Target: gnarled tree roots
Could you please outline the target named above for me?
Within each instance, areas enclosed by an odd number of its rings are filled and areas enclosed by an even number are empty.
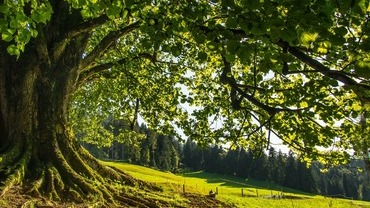
[[[40,154],[27,139],[25,142],[15,145],[7,151],[0,155],[0,199],[13,187],[21,187],[22,192],[45,201],[55,201],[63,203],[82,203],[88,205],[96,205],[100,207],[150,207],[165,206],[169,203],[154,187],[143,182],[137,180],[117,169],[108,167],[102,164],[94,158],[85,150],[80,145],[65,138],[62,139],[55,137],[47,149],[39,150],[45,152]],[[152,192],[158,193],[157,197]],[[32,198],[33,201],[29,201],[26,203],[34,203]]]

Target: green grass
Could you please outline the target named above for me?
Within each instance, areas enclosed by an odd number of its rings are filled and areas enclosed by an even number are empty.
[[[294,208],[330,207],[337,208],[370,207],[370,202],[331,198],[310,194],[279,186],[269,183],[251,179],[244,179],[216,174],[212,174],[201,172],[191,172],[179,174],[164,172],[141,166],[117,162],[105,162],[106,164],[120,168],[134,177],[142,180],[154,183],[163,188],[164,192],[171,196],[176,195],[180,196],[183,191],[183,186],[185,186],[185,192],[196,193],[207,195],[210,190],[218,191],[217,199],[238,207],[261,208],[259,207]],[[270,199],[271,195],[277,195],[282,193],[286,196],[282,199]],[[242,188],[244,196],[242,196]]]

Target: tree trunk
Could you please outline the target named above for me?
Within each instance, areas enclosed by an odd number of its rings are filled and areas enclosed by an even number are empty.
[[[71,42],[65,56],[56,63],[51,63],[40,55],[38,40],[31,42],[22,55],[18,58],[7,55],[6,46],[0,44],[0,172],[0,198],[4,195],[14,186],[21,185],[27,193],[48,198],[52,200],[71,200],[75,202],[97,201],[107,204],[119,202],[119,205],[132,206],[153,206],[150,200],[129,195],[112,188],[114,184],[119,183],[132,186],[144,184],[135,180],[121,171],[104,166],[82,148],[67,125],[69,100],[75,88],[77,76],[74,72],[83,53],[83,44],[87,44],[82,38]]]

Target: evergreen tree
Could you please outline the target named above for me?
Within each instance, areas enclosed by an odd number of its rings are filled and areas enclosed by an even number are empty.
[[[286,160],[286,156],[281,152],[283,151],[279,150],[277,157],[275,161],[276,161],[276,177],[275,182],[278,184],[283,185],[285,177],[285,172]]]
[[[157,138],[157,148],[155,156],[156,158],[156,163],[158,168],[164,170],[171,170],[172,168],[172,163],[171,159],[172,155],[172,144],[170,140],[167,136],[162,135],[158,135]]]
[[[275,149],[272,147],[270,147],[268,155],[268,162],[267,166],[268,170],[268,181],[274,182],[277,183],[278,177],[278,169]]]
[[[247,151],[243,148],[241,148],[239,153],[239,157],[237,171],[238,176],[245,178],[249,177],[250,161],[248,157],[248,155]]]
[[[240,148],[237,149],[229,149],[226,154],[221,163],[222,163],[221,168],[222,166],[222,172],[220,173],[231,175],[236,175],[238,167],[239,155]]]
[[[141,164],[145,166],[148,166],[150,162],[150,151],[148,145],[144,145],[143,147],[142,145],[141,152],[140,164]]]
[[[222,172],[222,167],[221,169],[223,150],[218,145],[214,145],[210,147],[205,151],[204,166],[204,170],[207,172],[219,173]]]
[[[328,173],[328,181],[327,179],[328,187],[328,195],[337,196],[344,196],[345,194],[344,188],[343,185],[343,176],[342,171],[338,168],[331,168]]]
[[[355,180],[359,177],[357,176],[352,172],[347,170],[347,171],[344,172],[343,177],[343,185],[346,198],[347,197],[351,197],[355,199],[358,199],[359,197],[359,188],[357,180]]]
[[[252,175],[251,177],[259,180],[266,181],[268,178],[268,172],[267,155],[263,152],[259,155],[260,156],[254,159],[256,160],[253,160],[252,171]]]
[[[327,177],[325,173],[324,175],[321,171],[321,169],[324,167],[318,162],[313,162],[312,165],[311,169],[312,175],[316,185],[317,189],[317,193],[323,195],[327,195],[327,182],[326,184]]]
[[[191,159],[192,161],[193,149],[192,142],[190,138],[188,138],[185,144],[183,154],[183,159],[182,159],[185,166],[188,167],[192,167],[192,163]]]
[[[311,171],[310,168],[307,167],[306,164],[298,160],[297,163],[297,170],[298,182],[295,187],[297,189],[310,193],[316,193],[317,191],[316,183],[315,182]]]
[[[170,161],[171,171],[176,172],[177,172],[177,171],[179,167],[179,163],[180,159],[179,152],[176,148],[174,143],[173,142],[171,148],[171,152]]]
[[[289,151],[285,168],[285,177],[283,185],[288,187],[295,188],[299,188],[298,183],[297,167],[296,160],[294,156],[292,151]]]

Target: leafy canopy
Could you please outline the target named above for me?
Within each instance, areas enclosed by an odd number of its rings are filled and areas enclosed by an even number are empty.
[[[85,54],[93,53],[93,49],[115,30],[131,25],[133,30],[123,36],[117,36],[114,46],[108,49],[93,62],[103,70],[92,71],[81,84],[80,90],[75,93],[71,108],[71,125],[81,130],[89,126],[98,126],[110,115],[136,120],[138,114],[153,128],[169,133],[177,133],[179,128],[189,137],[201,144],[217,142],[257,149],[268,148],[271,138],[277,136],[287,145],[308,160],[321,159],[337,164],[345,162],[350,156],[345,150],[354,149],[359,156],[366,155],[370,144],[369,133],[370,87],[369,83],[370,73],[370,29],[369,22],[370,6],[368,0],[337,1],[333,0],[312,1],[274,0],[270,1],[232,0],[146,1],[123,1],[68,0],[71,10],[79,10],[81,15],[87,22],[105,15],[108,17],[105,23],[94,28]],[[49,2],[25,1],[6,1],[1,7],[0,30],[3,41],[9,42],[8,53],[19,56],[29,41],[38,35],[36,27],[47,24],[55,14]],[[89,132],[100,128],[88,128]]]

